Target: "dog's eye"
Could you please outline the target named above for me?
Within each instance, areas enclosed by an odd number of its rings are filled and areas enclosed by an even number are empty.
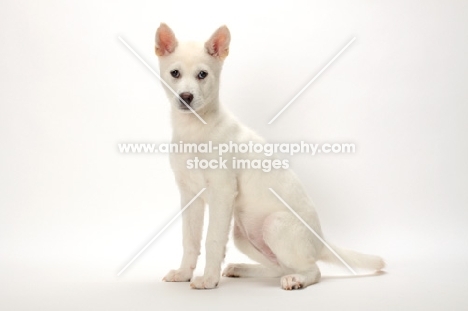
[[[177,78],[181,77],[180,76],[180,72],[177,70],[172,70],[170,73],[172,77]]]
[[[208,74],[206,71],[200,71],[198,74],[197,78],[201,80],[206,78]]]

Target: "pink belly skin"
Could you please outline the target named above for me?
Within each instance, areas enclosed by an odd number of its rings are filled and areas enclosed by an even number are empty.
[[[251,245],[261,253],[269,260],[276,265],[279,265],[276,256],[265,242],[263,236],[262,225],[254,226],[255,230],[248,231],[240,224],[236,221],[234,228],[234,236],[239,237],[247,238]]]

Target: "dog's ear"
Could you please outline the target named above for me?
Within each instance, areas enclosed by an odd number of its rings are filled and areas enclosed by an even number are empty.
[[[173,52],[177,46],[178,43],[173,31],[169,26],[162,22],[156,32],[155,41],[155,52],[157,56],[162,56],[167,55]]]
[[[205,44],[205,46],[207,53],[214,57],[216,57],[222,60],[229,54],[230,34],[229,30],[226,26],[222,26],[216,30],[210,38]]]

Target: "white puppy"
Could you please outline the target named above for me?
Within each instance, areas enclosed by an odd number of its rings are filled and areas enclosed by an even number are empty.
[[[215,288],[219,282],[232,219],[234,219],[234,242],[239,249],[259,264],[254,265],[240,264],[229,264],[222,275],[233,277],[281,277],[281,287],[288,290],[301,288],[319,282],[321,275],[316,262],[320,260],[340,263],[335,255],[293,214],[286,207],[269,189],[273,189],[318,235],[323,236],[313,204],[293,172],[286,169],[273,170],[267,173],[258,169],[232,169],[232,158],[255,159],[266,159],[266,155],[252,154],[226,154],[223,158],[228,160],[227,168],[209,169],[187,169],[187,160],[197,157],[201,159],[217,159],[217,154],[198,153],[194,154],[171,154],[170,160],[181,195],[181,205],[185,206],[203,188],[207,189],[183,212],[183,257],[179,269],[170,271],[165,277],[164,281],[191,281],[191,288],[202,289]],[[230,33],[226,26],[218,28],[205,44],[178,42],[172,30],[165,24],[161,24],[156,33],[155,52],[159,58],[161,78],[180,96],[165,88],[172,107],[173,143],[206,143],[211,140],[214,145],[231,141],[239,143],[249,141],[263,143],[262,138],[240,123],[219,104],[220,75],[223,63],[229,51]],[[333,246],[334,251],[352,267],[379,270],[385,266],[380,257],[344,250]],[[192,279],[200,251],[205,204],[209,205],[209,223],[206,241],[206,265],[203,276]],[[203,123],[193,112],[199,115],[207,124]]]

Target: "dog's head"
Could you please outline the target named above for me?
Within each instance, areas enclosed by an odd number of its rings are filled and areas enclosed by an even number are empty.
[[[195,111],[199,111],[206,106],[217,103],[219,92],[219,79],[223,62],[229,51],[230,33],[227,27],[223,26],[217,29],[207,42],[203,44],[191,42],[178,42],[173,32],[166,24],[162,23],[157,30],[155,40],[155,52],[159,59],[161,77],[171,89],[165,88],[169,98],[177,110],[183,112],[191,112],[190,108]]]

